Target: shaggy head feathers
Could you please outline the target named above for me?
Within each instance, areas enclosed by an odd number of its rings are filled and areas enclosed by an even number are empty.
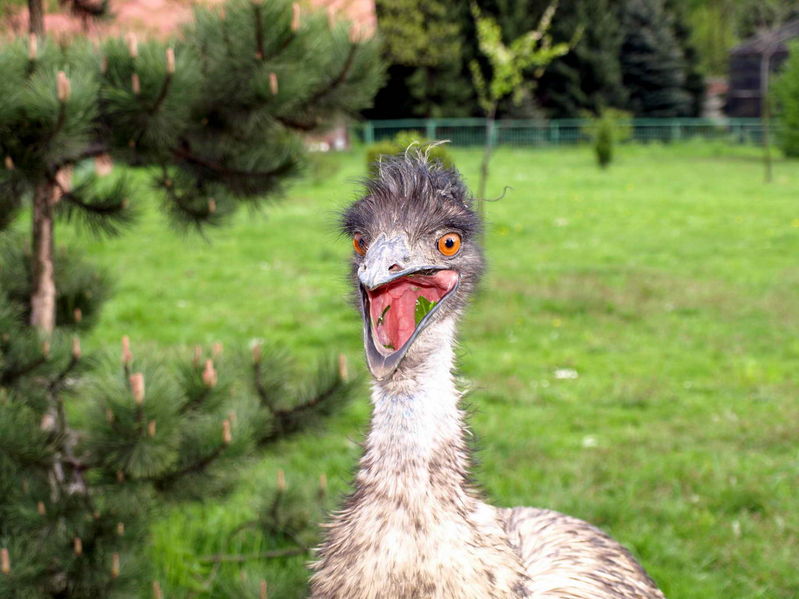
[[[456,230],[473,242],[478,238],[481,228],[480,220],[473,208],[473,201],[457,170],[444,168],[439,162],[429,163],[424,153],[409,151],[406,155],[386,158],[380,163],[376,177],[366,180],[363,197],[354,203],[343,215],[342,230],[347,235],[362,234],[368,239],[382,231],[397,229],[405,230],[412,242],[418,234],[428,234],[444,229]]]

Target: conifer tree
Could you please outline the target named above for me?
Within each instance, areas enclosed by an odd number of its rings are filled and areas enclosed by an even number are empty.
[[[325,14],[305,14],[298,3],[234,0],[223,7],[200,10],[179,39],[167,42],[110,39],[97,48],[85,42],[56,43],[36,35],[0,45],[0,364],[0,598],[136,597],[151,584],[151,567],[141,555],[151,518],[160,502],[210,495],[231,488],[230,460],[300,430],[339,407],[350,395],[351,385],[336,365],[324,365],[308,385],[292,385],[283,363],[256,349],[247,367],[215,346],[178,362],[141,358],[132,342],[124,339],[120,361],[84,355],[78,334],[96,322],[102,302],[109,293],[108,278],[72,252],[56,248],[57,221],[76,224],[91,233],[113,235],[129,224],[136,215],[136,190],[120,163],[145,166],[169,219],[180,229],[220,224],[239,204],[267,202],[303,164],[302,132],[317,130],[342,114],[353,113],[369,103],[382,76],[374,42],[363,39],[358,30]],[[12,231],[20,217],[32,218],[31,239]]]
[[[563,56],[556,58],[542,76],[536,91],[542,105],[553,118],[577,118],[586,110],[596,115],[605,107],[626,107],[628,94],[623,85],[619,56],[623,33],[618,17],[618,2],[614,0],[576,0],[562,5],[553,24],[553,39],[566,41],[574,38],[576,31],[582,32],[571,51]]]
[[[622,10],[621,19],[624,35],[621,51],[621,65],[623,82],[629,93],[629,110],[637,116],[650,117],[674,117],[687,115],[690,111],[691,99],[685,89],[685,60],[681,49],[674,36],[671,21],[663,6],[663,0],[625,0]]]
[[[221,9],[200,9],[181,39],[168,44],[154,41],[140,43],[133,37],[108,40],[98,51],[79,41],[64,47],[33,35],[27,40],[17,40],[0,48],[0,67],[5,77],[0,82],[0,147],[5,167],[0,173],[0,191],[7,197],[30,197],[33,226],[33,288],[31,294],[31,323],[45,333],[54,330],[53,233],[55,216],[79,221],[98,232],[114,233],[131,218],[135,203],[123,176],[102,177],[105,167],[91,168],[87,158],[100,158],[103,166],[111,160],[155,167],[154,184],[164,197],[164,208],[175,224],[186,228],[218,223],[242,201],[258,203],[278,192],[287,178],[298,171],[302,158],[302,143],[297,133],[315,130],[337,115],[355,112],[369,104],[382,75],[374,41],[362,40],[358,31],[321,13],[303,14],[298,3],[234,0]]]
[[[687,12],[682,4],[676,0],[666,0],[665,7],[672,19],[674,36],[682,51],[685,67],[685,78],[684,89],[691,99],[688,111],[684,116],[695,117],[701,117],[705,95],[705,81],[702,71],[701,58],[692,37],[692,32],[688,22]]]

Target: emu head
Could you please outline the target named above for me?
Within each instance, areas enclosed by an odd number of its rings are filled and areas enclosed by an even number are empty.
[[[408,154],[387,159],[380,164],[377,174],[366,182],[364,193],[343,215],[342,229],[353,241],[352,277],[363,322],[365,351],[369,370],[378,381],[385,380],[429,357],[445,328],[442,324],[456,320],[483,272],[483,256],[478,241],[481,223],[472,206],[472,200],[458,172],[427,161],[425,154]]]

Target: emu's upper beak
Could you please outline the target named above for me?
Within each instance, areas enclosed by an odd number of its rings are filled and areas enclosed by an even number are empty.
[[[459,277],[457,272],[440,265],[414,260],[405,235],[399,235],[390,238],[382,235],[372,242],[357,273],[361,288],[361,304],[364,323],[364,341],[367,364],[373,376],[378,380],[385,380],[395,372],[410,347],[419,335],[432,321],[433,316],[440,306],[458,287]]]

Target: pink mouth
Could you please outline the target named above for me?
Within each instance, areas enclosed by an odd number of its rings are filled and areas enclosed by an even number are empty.
[[[454,288],[458,280],[458,274],[452,270],[441,270],[432,275],[418,275],[412,274],[398,279],[372,290],[367,290],[372,333],[377,348],[384,353],[399,350],[413,334],[418,324],[417,317],[421,315],[417,305],[421,305],[421,311],[425,314],[431,303],[438,303],[450,291]],[[419,301],[420,297],[426,298],[427,302]]]

